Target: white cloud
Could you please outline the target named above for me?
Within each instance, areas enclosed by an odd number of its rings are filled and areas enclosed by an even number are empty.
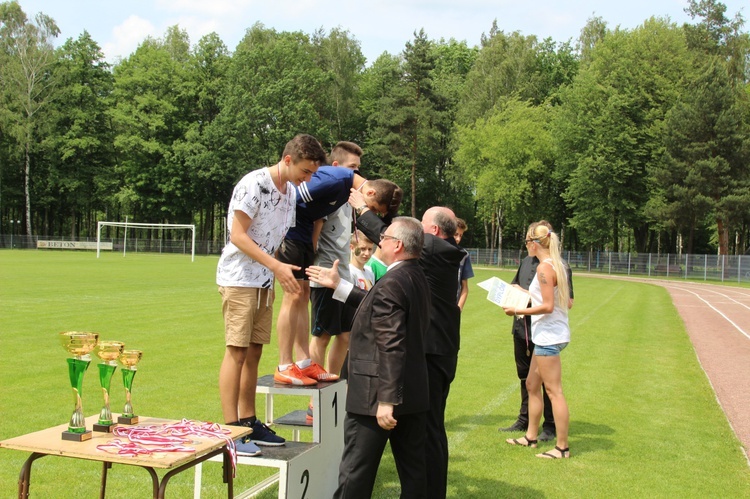
[[[120,57],[125,58],[135,51],[144,39],[149,36],[154,37],[160,36],[153,24],[147,20],[135,15],[131,15],[123,22],[112,29],[111,40],[103,45],[102,49],[106,57],[110,62]]]
[[[157,8],[166,12],[176,12],[182,14],[199,14],[203,17],[209,16],[214,17],[218,17],[231,16],[240,12],[254,3],[253,0],[212,0],[208,1],[202,0],[158,0],[156,3]]]
[[[178,24],[181,30],[185,30],[189,35],[191,45],[195,45],[204,36],[212,32],[217,32],[221,37],[222,24],[220,20],[213,18],[204,18],[196,16],[181,16],[170,25]],[[166,32],[166,27],[161,31]]]

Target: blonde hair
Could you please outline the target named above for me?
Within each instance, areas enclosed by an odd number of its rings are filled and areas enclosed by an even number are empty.
[[[533,240],[538,244],[549,251],[550,257],[552,260],[557,282],[557,298],[562,309],[567,312],[568,306],[568,301],[570,297],[569,292],[568,276],[565,263],[562,258],[560,242],[556,233],[552,231],[552,227],[547,221],[543,220],[531,224],[526,237]]]
[[[356,229],[352,234],[350,241],[350,245],[356,246],[359,241],[364,241],[369,243],[374,246],[376,244],[368,238],[361,230]]]

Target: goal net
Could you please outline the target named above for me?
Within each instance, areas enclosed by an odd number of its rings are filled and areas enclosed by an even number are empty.
[[[191,224],[173,224],[149,223],[123,222],[117,222],[99,221],[97,225],[97,259],[100,255],[101,237],[103,227],[116,227],[124,229],[123,242],[123,255],[125,255],[128,245],[129,230],[139,230],[143,229],[148,230],[181,229],[190,230],[191,236],[191,261],[194,261],[195,251],[195,225]]]

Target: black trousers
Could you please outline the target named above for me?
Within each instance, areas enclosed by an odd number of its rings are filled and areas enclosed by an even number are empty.
[[[525,339],[513,335],[514,345],[514,352],[518,377],[520,381],[521,395],[521,403],[518,420],[528,426],[528,400],[529,396],[526,386],[526,378],[528,377],[534,345],[529,337],[528,347]],[[542,427],[552,432],[556,432],[552,406],[543,384],[544,416],[544,421]]]
[[[401,498],[426,498],[425,440],[426,412],[404,415],[398,415],[396,427],[390,431],[382,429],[374,416],[359,415],[347,412],[344,423],[344,447],[339,472],[338,487],[333,497],[339,499],[365,499],[371,497],[378,469],[386,442],[390,442],[401,485]]]
[[[441,499],[446,497],[449,452],[447,436],[445,426],[445,410],[451,383],[455,377],[457,365],[457,355],[449,356],[426,354],[428,371],[430,406],[430,410],[427,415],[427,442],[425,447],[426,453],[427,479],[427,496],[431,499]]]

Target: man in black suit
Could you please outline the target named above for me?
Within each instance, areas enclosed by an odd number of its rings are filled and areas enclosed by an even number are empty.
[[[460,325],[461,311],[457,303],[457,292],[460,288],[460,267],[466,252],[457,246],[453,238],[457,225],[455,214],[450,209],[443,207],[434,207],[426,210],[422,218],[425,241],[420,263],[428,279],[431,297],[431,315],[425,350],[428,369],[430,408],[428,413],[426,455],[428,485],[427,494],[432,499],[446,498],[449,454],[448,441],[445,426],[445,413],[450,387],[456,373],[460,343]]]
[[[354,318],[350,341],[348,389],[344,435],[345,443],[339,474],[339,485],[334,497],[357,499],[371,497],[379,464],[386,442],[390,442],[401,484],[401,497],[426,497],[427,484],[425,458],[426,424],[428,406],[428,378],[424,347],[426,334],[430,320],[430,295],[423,292],[429,284],[418,262],[424,242],[423,228],[418,220],[408,217],[396,217],[380,236],[381,258],[388,266],[388,272],[367,292],[341,280],[337,272],[338,261],[331,270],[312,265],[308,270],[309,280],[336,289],[333,297],[358,307]]]
[[[461,311],[457,303],[456,296],[460,286],[460,267],[466,251],[457,246],[453,237],[457,227],[456,215],[449,208],[436,206],[425,211],[421,221],[425,235],[423,248],[419,262],[428,280],[431,299],[430,324],[425,339],[425,351],[428,370],[430,409],[427,415],[427,441],[425,445],[427,473],[427,494],[430,499],[441,499],[446,497],[449,454],[447,435],[445,427],[445,411],[451,383],[455,377],[460,343],[460,325]],[[373,241],[388,223],[363,206],[364,200],[358,192],[352,192],[348,202],[358,208],[357,226]]]

